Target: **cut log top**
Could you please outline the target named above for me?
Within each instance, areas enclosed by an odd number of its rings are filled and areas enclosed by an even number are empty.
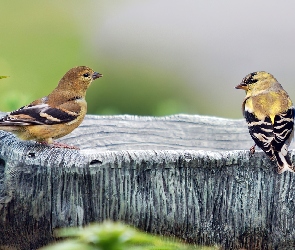
[[[247,131],[247,127],[245,121],[241,120],[231,120],[213,117],[209,117],[193,115],[178,115],[163,117],[144,117],[125,115],[119,116],[87,116],[83,124],[73,133],[65,138],[68,143],[77,144],[83,149],[89,149],[98,151],[135,150],[209,150],[207,151],[246,149],[245,142],[249,146],[253,143]]]
[[[249,153],[249,148],[254,144],[250,136],[244,119],[236,120],[185,114],[162,117],[143,117],[127,115],[109,116],[87,116],[80,127],[58,141],[79,147],[79,150],[56,148],[29,141],[20,141],[12,134],[0,131],[0,246],[12,246],[18,249],[35,249],[53,240],[53,230],[60,227],[85,225],[90,222],[107,219],[124,221],[149,232],[176,236],[191,242],[207,245],[217,244],[227,249],[283,249],[295,245],[295,224],[294,217],[295,209],[294,174],[289,172],[278,175],[275,164],[262,152],[256,152],[252,157]]]
[[[87,115],[82,123],[78,128],[68,135],[58,140],[58,141],[79,147],[81,150],[75,152],[83,154],[114,151],[129,150],[197,150],[220,152],[225,151],[244,150],[248,150],[254,143],[249,134],[245,119],[229,119],[206,116],[180,114],[171,116],[159,117],[149,117],[128,115],[104,116]],[[9,143],[13,143],[17,147],[32,147],[36,146],[36,149],[51,149],[46,146],[42,146],[33,142],[20,141],[11,134],[4,132],[0,130],[2,141]],[[294,148],[294,142],[291,143],[290,149]],[[6,114],[0,112],[0,116]],[[60,149],[61,153],[64,150]]]
[[[80,147],[82,153],[90,150],[94,152],[129,150],[200,150],[213,151],[238,150],[249,149],[253,142],[248,133],[246,122],[242,119],[238,120],[234,120],[212,117],[193,115],[180,115],[161,117],[144,117],[128,115],[106,116],[101,116],[87,115],[82,124],[70,134],[60,139],[59,141]],[[13,137],[2,131],[0,135],[5,137],[5,141],[18,142]],[[21,142],[21,146],[34,146],[33,142]],[[2,116],[6,113],[0,113]]]
[[[1,145],[4,158],[18,159],[21,162],[25,160],[28,163],[36,165],[81,166],[88,166],[100,161],[100,165],[106,163],[114,162],[116,157],[121,157],[128,158],[130,154],[135,154],[137,159],[155,160],[155,156],[160,161],[164,160],[168,161],[188,153],[194,155],[205,157],[210,154],[214,157],[220,158],[227,157],[227,155],[215,155],[229,151],[230,153],[238,154],[238,150],[245,150],[245,153],[249,152],[249,148],[254,144],[248,132],[246,123],[243,119],[237,120],[205,116],[180,114],[171,116],[159,117],[146,117],[129,115],[103,116],[87,115],[81,125],[70,134],[56,141],[79,147],[79,150],[57,148],[41,145],[33,141],[22,141],[12,134],[0,130]]]

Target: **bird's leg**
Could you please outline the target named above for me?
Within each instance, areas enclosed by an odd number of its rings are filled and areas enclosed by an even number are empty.
[[[250,153],[253,154],[255,153],[255,149],[256,145],[255,143],[250,149]]]

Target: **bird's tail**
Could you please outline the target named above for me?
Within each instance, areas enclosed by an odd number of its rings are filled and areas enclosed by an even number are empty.
[[[10,125],[12,126],[2,125],[0,123],[0,130],[2,130],[8,132],[14,132],[19,130],[20,128],[21,127]]]
[[[290,158],[287,153],[284,152],[284,150],[280,151],[274,151],[275,156],[277,161],[278,169],[278,173],[280,174],[286,171],[295,172],[295,169],[292,163]]]

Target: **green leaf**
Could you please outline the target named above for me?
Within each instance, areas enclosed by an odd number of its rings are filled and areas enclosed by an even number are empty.
[[[169,238],[148,234],[131,227],[118,222],[105,221],[101,224],[93,224],[89,225],[84,228],[71,228],[59,229],[55,231],[55,236],[60,237],[64,237],[68,238],[64,242],[60,242],[50,246],[42,248],[42,250],[74,250],[78,249],[89,250],[214,250],[219,249],[214,247],[205,247],[186,244],[175,238]]]
[[[10,76],[0,76],[0,79],[7,78]]]

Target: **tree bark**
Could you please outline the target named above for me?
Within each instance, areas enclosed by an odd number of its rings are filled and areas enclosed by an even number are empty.
[[[260,150],[251,156],[248,149],[254,144],[249,134],[245,121],[193,115],[177,115],[164,117],[112,116],[92,116],[88,115],[80,127],[59,141],[68,144],[78,146],[81,150],[54,148],[30,141],[26,142],[18,140],[14,135],[0,131],[0,250],[8,246],[12,249],[36,249],[54,240],[54,229],[64,227],[85,225],[91,222],[100,222],[106,219],[122,221],[152,233],[175,236],[187,241],[203,245],[217,245],[224,249],[289,249],[295,246],[295,191],[295,175],[289,172],[278,175],[276,165]],[[292,161],[294,156],[291,149]]]

